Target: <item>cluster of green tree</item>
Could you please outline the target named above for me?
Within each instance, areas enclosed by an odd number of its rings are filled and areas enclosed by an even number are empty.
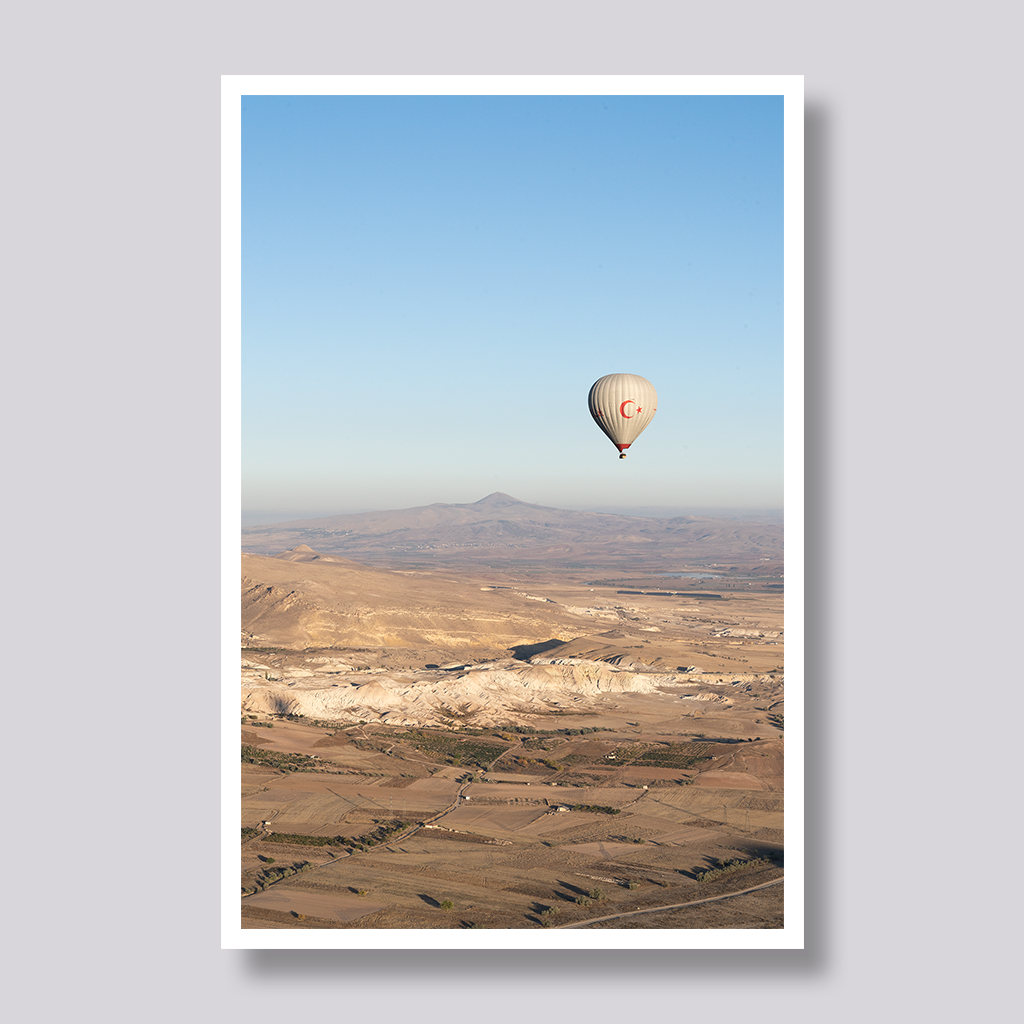
[[[534,727],[510,723],[496,728],[492,727],[486,728],[461,725],[457,727],[457,734],[461,736],[469,736],[478,737],[487,736],[509,740],[511,736],[506,734],[526,735],[540,737],[587,734],[603,731],[611,731],[609,727],[598,727],[574,729],[538,729]]]
[[[559,738],[554,738],[541,735],[522,738],[520,741],[524,749],[534,751],[539,750],[544,751],[552,749],[554,746],[561,745],[563,741]]]
[[[559,759],[559,763],[564,767],[577,767],[584,764],[592,764],[595,758],[583,754],[575,753],[563,754]]]
[[[754,868],[771,866],[772,860],[763,857],[750,860],[743,860],[738,858],[726,861],[716,861],[716,867],[703,871],[694,872],[698,882],[710,881],[728,874]]]
[[[575,903],[580,906],[587,907],[592,906],[595,902],[599,902],[606,899],[606,895],[602,889],[598,888],[594,888],[586,894],[581,894],[576,897]]]
[[[603,731],[610,731],[609,727],[590,727],[574,729],[569,728],[559,729],[538,729],[534,727],[512,724],[501,726],[500,731],[492,734],[510,733],[542,737],[552,737],[556,736],[588,734]]]
[[[710,744],[699,742],[688,742],[684,743],[672,743],[662,747],[656,747],[648,749],[633,758],[632,763],[647,767],[687,768],[712,758]]]
[[[258,747],[247,745],[241,745],[241,760],[249,763],[264,766],[293,770],[301,770],[321,767],[317,760],[306,755],[265,750]]]
[[[265,837],[265,841],[270,842],[284,843],[295,845],[319,847],[334,846],[348,846],[357,841],[340,836],[320,836],[279,833],[275,832]]]
[[[242,895],[249,895],[261,891],[277,882],[301,872],[311,869],[313,865],[308,862],[302,861],[289,866],[269,867],[264,870],[257,876],[254,886],[250,888],[242,887]],[[273,858],[266,858],[266,863],[273,863]]]
[[[398,738],[408,743],[420,752],[454,765],[476,766],[484,771],[506,750],[507,746],[457,736],[436,734],[419,730],[413,730],[402,734]]]
[[[543,927],[550,927],[553,922],[553,918],[558,915],[560,911],[558,907],[554,906],[551,906],[540,912],[539,918]]]
[[[363,849],[384,843],[393,835],[407,827],[407,823],[399,820],[392,820],[380,824],[370,832],[351,837],[338,836],[320,836],[274,832],[264,837],[264,841],[286,844],[318,847],[343,846],[353,849]],[[256,830],[242,829],[244,839],[248,830],[254,834]]]
[[[584,811],[596,813],[602,813],[612,815],[616,815],[620,813],[621,809],[603,805],[577,804],[568,805],[570,810],[579,811]]]

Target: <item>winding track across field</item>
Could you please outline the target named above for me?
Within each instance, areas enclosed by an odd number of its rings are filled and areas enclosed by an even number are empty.
[[[648,908],[629,912],[624,912],[602,917],[558,925],[554,927],[561,929],[585,927],[590,924],[661,911],[684,908],[710,902],[723,900],[778,884],[784,881],[784,876],[777,879],[738,891],[685,903]]]

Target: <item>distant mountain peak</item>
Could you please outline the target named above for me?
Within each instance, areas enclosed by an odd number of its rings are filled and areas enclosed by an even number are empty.
[[[503,492],[494,492],[474,503],[475,505],[480,506],[488,505],[491,506],[514,505],[525,504],[517,499]]]
[[[384,560],[388,565],[469,562],[493,565],[579,566],[583,564],[608,567],[643,557],[645,565],[666,572],[693,562],[782,563],[782,522],[703,517],[653,518],[560,509],[522,501],[498,490],[474,502],[444,503],[386,512],[350,514],[248,529],[243,534],[243,550],[276,553],[274,557],[291,562],[342,563],[351,558]]]

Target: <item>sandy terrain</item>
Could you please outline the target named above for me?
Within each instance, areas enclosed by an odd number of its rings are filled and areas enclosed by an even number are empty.
[[[765,583],[727,579],[695,596],[673,593],[642,576],[604,586],[550,572],[516,580],[507,574],[398,572],[321,559],[308,548],[279,558],[244,558],[241,770],[243,927],[264,928],[536,928],[584,921],[625,909],[664,907],[782,876],[784,641],[782,594]],[[781,927],[781,895],[738,896],[730,908],[661,911],[609,922],[617,927]],[[699,874],[732,862],[732,871],[701,881]]]
[[[344,892],[308,894],[279,886],[248,899],[245,907],[268,909],[295,915],[308,915],[323,918],[335,918],[340,921],[350,922],[369,914],[386,909],[386,904],[375,903],[353,894],[345,895]]]
[[[684,908],[658,911],[620,918],[613,921],[599,922],[581,926],[590,929],[713,929],[749,929],[782,928],[784,919],[784,882],[753,892],[745,893],[712,902],[706,902]]]

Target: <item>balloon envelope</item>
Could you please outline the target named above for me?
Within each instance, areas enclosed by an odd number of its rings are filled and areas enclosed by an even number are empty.
[[[625,451],[648,425],[657,411],[657,394],[652,384],[644,377],[632,374],[618,373],[604,376],[594,383],[589,394],[588,402],[591,415],[600,428],[620,451],[620,458],[625,458]]]

